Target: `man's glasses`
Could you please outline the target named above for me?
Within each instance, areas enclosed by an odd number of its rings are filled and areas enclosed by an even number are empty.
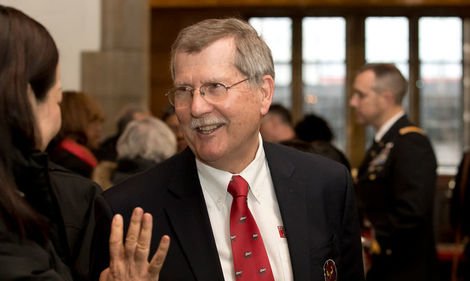
[[[246,78],[229,86],[224,85],[223,83],[217,82],[211,82],[205,83],[199,87],[199,91],[200,95],[204,98],[204,100],[210,103],[215,103],[220,102],[226,99],[228,90],[237,85],[249,80],[249,78]],[[175,108],[188,107],[191,105],[195,89],[189,86],[179,86],[181,87],[176,87],[170,90],[166,95],[168,97],[170,104],[174,106]]]

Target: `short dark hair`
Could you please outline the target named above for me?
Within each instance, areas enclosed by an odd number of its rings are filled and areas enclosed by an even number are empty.
[[[287,108],[280,104],[272,104],[269,109],[268,114],[273,114],[279,116],[283,122],[287,124],[292,125],[292,116],[290,112]]]
[[[297,123],[294,130],[298,139],[308,142],[319,140],[330,142],[332,141],[334,136],[327,122],[321,117],[314,114],[309,114],[304,117],[304,119]]]
[[[358,74],[362,73],[369,70],[375,74],[375,84],[373,87],[374,91],[379,94],[387,90],[392,92],[396,104],[401,104],[402,101],[408,90],[408,83],[398,68],[394,64],[388,63],[370,63],[365,65],[359,69]]]

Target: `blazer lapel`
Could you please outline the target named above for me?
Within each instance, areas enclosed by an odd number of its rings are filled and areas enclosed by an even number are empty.
[[[273,144],[265,143],[264,147],[271,175],[279,206],[287,237],[294,278],[296,280],[310,280],[310,276],[309,263],[310,259],[309,254],[309,238],[305,229],[309,223],[307,219],[306,192],[306,186],[301,182],[295,180],[294,175],[295,167],[292,162],[281,155]]]
[[[175,195],[174,200],[167,206],[166,211],[171,225],[173,226],[176,236],[174,240],[181,244],[181,247],[195,275],[197,280],[203,281],[208,280],[218,280],[223,281],[223,275],[217,250],[213,236],[212,230],[197,172],[194,157],[189,151],[183,152],[188,156],[182,162],[182,166],[178,168],[178,172],[169,188],[171,193]]]

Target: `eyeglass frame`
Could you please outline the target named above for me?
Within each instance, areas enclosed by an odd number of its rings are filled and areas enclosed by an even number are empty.
[[[207,82],[201,85],[198,90],[201,96],[207,101],[204,97],[206,93],[203,91],[201,91],[202,88],[211,85],[219,85],[225,88],[225,92],[228,93],[228,90],[235,86],[240,84],[251,79],[252,78],[248,77],[231,85],[227,86],[224,83],[220,82]],[[170,104],[174,107],[176,107],[173,101],[172,100],[171,96],[175,94],[177,90],[183,87],[190,88],[190,91],[186,90],[191,96],[192,98],[194,95],[194,91],[197,89],[189,86],[178,86],[180,87],[175,87],[171,89],[164,95],[168,97],[168,99]]]

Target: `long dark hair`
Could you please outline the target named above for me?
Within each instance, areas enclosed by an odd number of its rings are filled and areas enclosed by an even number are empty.
[[[16,186],[13,174],[13,164],[20,151],[26,151],[34,149],[40,140],[40,136],[32,108],[28,96],[28,92],[32,92],[36,100],[41,101],[45,99],[48,92],[56,81],[56,69],[58,62],[58,50],[52,38],[46,29],[40,24],[20,11],[13,8],[0,5],[0,157],[0,210],[2,218],[10,229],[19,233],[22,237],[44,242],[46,237],[43,231],[40,217],[33,209],[21,196]]]

